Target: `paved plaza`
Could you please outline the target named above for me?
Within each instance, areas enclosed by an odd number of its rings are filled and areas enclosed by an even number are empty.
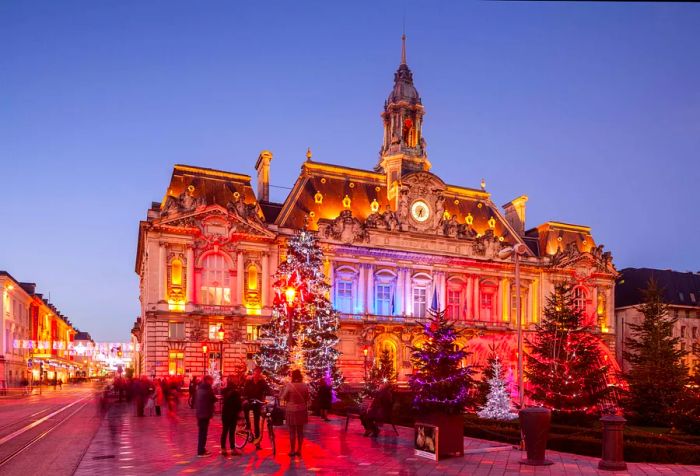
[[[278,453],[273,457],[266,435],[259,452],[249,444],[241,456],[221,457],[219,443],[221,425],[218,414],[211,422],[207,448],[212,454],[203,458],[196,457],[196,421],[190,408],[181,409],[176,421],[165,416],[136,418],[133,409],[125,404],[112,406],[77,469],[76,475],[114,474],[127,475],[162,474],[343,474],[422,475],[463,474],[491,476],[517,474],[556,475],[620,474],[643,475],[700,475],[700,466],[629,464],[629,471],[614,473],[597,470],[598,458],[594,458],[550,451],[548,457],[555,465],[535,468],[521,465],[517,462],[524,456],[521,452],[501,443],[465,438],[466,455],[462,458],[449,458],[436,463],[413,455],[411,429],[398,427],[398,437],[389,429],[375,439],[363,437],[360,423],[353,419],[346,434],[344,430],[345,419],[334,415],[330,424],[313,417],[308,425],[303,458],[291,460],[287,455],[289,449],[286,427],[277,428]]]

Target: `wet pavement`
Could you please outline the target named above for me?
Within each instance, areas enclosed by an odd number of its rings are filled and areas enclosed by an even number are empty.
[[[262,450],[257,451],[249,443],[241,456],[220,456],[219,440],[221,429],[220,415],[215,416],[210,426],[207,449],[212,453],[202,459],[196,456],[197,425],[191,408],[180,409],[177,419],[152,416],[137,418],[130,406],[123,404],[111,408],[77,469],[76,475],[93,476],[97,474],[141,475],[148,474],[260,474],[425,475],[460,474],[497,476],[515,474],[556,475],[622,474],[641,475],[700,475],[700,466],[661,465],[630,463],[626,472],[607,472],[596,469],[599,459],[595,458],[548,451],[546,456],[555,463],[551,466],[538,468],[518,464],[524,453],[499,443],[465,437],[465,457],[451,458],[435,462],[414,456],[412,448],[413,429],[398,427],[398,436],[387,426],[377,439],[362,437],[362,428],[358,420],[351,420],[348,432],[344,432],[345,418],[335,416],[329,424],[311,416],[303,451],[303,458],[290,459],[288,437],[285,427],[276,427],[278,447],[277,455],[273,457],[267,434],[263,437]]]

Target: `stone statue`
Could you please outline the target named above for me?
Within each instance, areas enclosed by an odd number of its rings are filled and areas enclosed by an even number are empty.
[[[399,201],[398,214],[398,219],[400,223],[406,223],[408,219],[409,211],[408,194],[408,190],[402,189]]]
[[[399,227],[399,222],[395,213],[391,210],[389,205],[387,205],[386,210],[383,214],[383,218],[385,223],[385,226],[388,231],[395,231]]]
[[[459,230],[459,224],[458,224],[455,216],[453,215],[443,226],[444,235],[454,238],[458,236]]]
[[[435,213],[433,225],[434,228],[439,229],[440,225],[444,219],[445,203],[445,199],[443,195],[438,195],[435,205]]]

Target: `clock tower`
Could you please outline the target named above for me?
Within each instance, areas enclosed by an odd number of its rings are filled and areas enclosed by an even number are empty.
[[[384,106],[384,110],[381,116],[383,121],[384,133],[379,162],[375,169],[386,174],[388,200],[398,200],[399,188],[399,183],[402,176],[410,173],[430,170],[431,165],[427,158],[425,141],[422,135],[422,126],[424,111],[420,96],[413,83],[413,75],[406,62],[406,36],[402,35],[402,46],[401,63],[394,76],[394,86]]]

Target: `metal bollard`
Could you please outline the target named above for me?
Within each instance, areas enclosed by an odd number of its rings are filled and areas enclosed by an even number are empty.
[[[615,471],[628,469],[624,460],[623,441],[623,435],[624,425],[626,421],[622,416],[610,415],[605,415],[600,420],[603,426],[602,445],[602,458],[598,465],[598,469]]]
[[[552,465],[551,461],[545,459],[545,454],[548,436],[551,420],[551,410],[540,407],[533,407],[520,410],[519,414],[522,434],[524,435],[525,445],[527,452],[527,459],[518,461],[521,464],[536,466]]]

